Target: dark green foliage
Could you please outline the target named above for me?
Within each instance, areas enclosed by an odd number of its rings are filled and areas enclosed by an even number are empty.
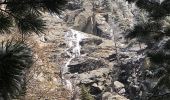
[[[10,17],[5,15],[4,13],[0,13],[0,33],[5,33],[5,32],[9,33],[10,31],[10,29],[9,29],[12,25],[11,18]]]
[[[170,54],[168,52],[164,51],[153,51],[148,53],[148,58],[149,56],[151,60],[156,63],[162,63],[166,61],[170,61]]]
[[[126,0],[129,2],[136,2],[136,4],[139,8],[147,10],[150,14],[151,17],[156,19],[160,19],[170,14],[170,1],[168,0],[164,0],[164,1],[160,3],[153,0]]]
[[[128,0],[126,1],[132,2],[136,2],[136,5],[141,9],[142,9],[146,10],[149,14],[149,20],[144,23],[141,23],[135,26],[134,28],[135,29],[126,36],[129,38],[137,38],[139,42],[143,42],[147,44],[148,46],[146,50],[144,50],[146,54],[147,51],[147,57],[150,58],[150,64],[151,63],[149,68],[143,71],[143,73],[148,72],[149,72],[143,80],[141,81],[145,81],[145,78],[148,78],[149,80],[149,84],[153,86],[147,88],[149,89],[144,91],[147,93],[146,98],[149,98],[143,100],[169,100],[170,96],[170,93],[166,92],[170,90],[170,42],[169,38],[170,34],[169,21],[167,16],[169,16],[170,14],[170,0],[164,0],[160,3],[155,0]],[[145,84],[140,83],[143,85]]]
[[[167,93],[162,91],[164,90],[163,89],[167,88],[170,89],[170,85],[169,74],[165,74],[167,75],[164,75],[160,78],[159,79],[158,83],[156,85],[152,90],[152,94],[150,95],[149,96],[148,100],[169,100],[170,96],[170,95],[167,91]],[[164,93],[159,93],[162,92]]]
[[[47,10],[48,12],[55,13],[60,13],[60,12],[64,7],[64,6],[67,2],[67,0],[7,0],[6,4],[8,4],[7,8],[11,11],[16,13],[20,14],[19,12],[23,13],[31,11],[42,10]],[[24,11],[24,12],[20,12],[23,11]]]
[[[66,0],[39,0],[43,2],[41,6],[39,6],[44,8],[42,9],[46,9],[50,12],[55,13],[59,13],[61,9],[62,9],[64,4],[66,4]]]
[[[137,1],[135,0],[125,0],[129,2],[129,3]]]
[[[161,4],[163,8],[167,11],[168,14],[170,14],[170,1],[168,0],[163,0],[165,1],[161,3],[163,4]]]
[[[45,25],[43,21],[36,15],[29,15],[25,16],[25,17],[18,20],[17,21],[17,25],[21,33],[25,34],[30,33],[33,31],[34,32],[38,34],[38,33],[42,33],[45,28]]]
[[[153,74],[152,77],[153,79],[153,77],[158,79],[157,82],[157,84],[152,88],[150,92],[152,95],[148,96],[150,97],[150,100],[160,100],[157,98],[170,98],[170,96],[165,90],[169,89],[170,91],[170,52],[167,48],[167,44],[165,44],[163,49],[157,50],[151,50],[148,54],[148,58],[149,56],[152,62],[153,64],[154,62],[154,66],[151,66],[150,70]],[[166,46],[166,50],[165,48]]]
[[[138,0],[136,3],[136,4],[139,8],[147,10],[150,14],[151,17],[155,19],[159,19],[163,18],[168,15],[170,14],[169,6],[170,6],[169,0],[164,0],[160,5],[160,3],[155,1],[154,3],[154,0],[153,1],[149,0]]]
[[[157,51],[154,52],[150,53],[152,52],[148,53],[148,57],[150,57],[150,59],[156,63],[160,63],[164,60],[164,56],[165,56],[163,52],[155,52]]]
[[[163,33],[162,28],[163,30],[162,25],[163,27],[162,23],[153,21],[149,22],[136,25],[132,31],[125,37],[127,38],[131,38],[131,39],[136,37],[138,40],[138,41],[143,42],[149,45],[153,43],[151,42],[159,41],[162,37],[163,35],[164,37],[164,31]]]
[[[0,46],[0,93],[5,100],[9,100],[9,99],[18,95],[21,90],[23,82],[24,84],[23,78],[24,80],[24,71],[29,68],[32,64],[32,53],[29,47],[22,41],[15,42],[7,40],[9,41],[5,42],[3,41]]]
[[[164,49],[168,49],[169,51],[170,47],[170,40],[168,40],[165,44]]]
[[[168,28],[165,30],[165,34],[166,36],[170,36],[170,28]]]
[[[9,31],[6,29],[12,25],[10,24],[17,25],[19,29],[21,34],[25,34],[29,33],[34,32],[38,34],[42,32],[45,28],[45,22],[42,20],[41,15],[42,11],[47,11],[47,12],[59,14],[65,7],[64,5],[67,3],[67,0],[5,0],[4,2],[0,3],[0,6],[3,5],[6,7],[4,9],[0,7],[0,12],[5,14],[0,14],[2,16],[4,16],[1,22],[2,23],[0,27],[0,32],[4,32]],[[8,21],[7,19],[8,17]],[[4,20],[6,21],[3,21]],[[11,23],[12,22],[14,23]]]

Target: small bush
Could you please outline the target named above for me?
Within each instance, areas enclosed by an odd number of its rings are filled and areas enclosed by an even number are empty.
[[[89,89],[86,87],[84,86],[86,85],[82,85],[81,88],[81,100],[94,100],[93,96],[89,93]]]

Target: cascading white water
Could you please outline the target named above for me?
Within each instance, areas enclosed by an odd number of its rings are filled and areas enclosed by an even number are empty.
[[[73,59],[76,57],[80,56],[80,52],[81,48],[80,43],[84,37],[84,35],[77,31],[72,29],[69,29],[71,30],[67,32],[65,36],[66,41],[68,44],[68,48],[65,52],[70,56],[69,60],[66,62],[65,66],[62,67],[62,79],[64,80],[63,84],[67,87],[66,88],[72,91],[72,84],[71,80],[70,80],[65,77],[68,72],[69,72],[68,67],[68,66],[72,60]]]

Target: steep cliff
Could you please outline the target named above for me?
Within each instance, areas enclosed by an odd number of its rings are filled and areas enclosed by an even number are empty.
[[[27,80],[26,87],[25,95],[21,98],[24,100],[82,100],[82,87],[85,87],[90,96],[96,100],[146,100],[145,96],[148,95],[146,92],[148,88],[143,84],[149,84],[145,80],[143,76],[143,70],[147,69],[146,55],[145,52],[149,46],[143,42],[139,42],[137,37],[130,40],[125,37],[128,35],[133,29],[134,31],[136,25],[149,21],[148,14],[145,10],[141,10],[133,3],[126,2],[129,0],[69,0],[69,2],[67,5],[67,9],[63,11],[61,15],[52,15],[46,12],[43,16],[47,23],[47,29],[44,34],[36,35],[32,35],[28,37],[26,41],[32,46],[34,53],[35,63],[28,72],[26,80]],[[158,43],[161,47],[164,44],[162,40],[162,44]],[[152,84],[148,85],[154,85],[155,80]],[[3,37],[9,37],[8,35]]]
[[[134,76],[139,73],[134,72],[139,68],[126,68],[118,66],[121,64],[127,65],[126,64],[132,61],[134,62],[138,61],[144,57],[144,55],[136,53],[139,51],[147,47],[143,44],[139,47],[138,43],[135,42],[135,40],[127,42],[124,38],[125,38],[126,32],[130,31],[133,27],[138,21],[140,17],[139,10],[133,4],[129,4],[124,0],[113,0],[115,1],[107,0],[96,0],[92,1],[88,0],[82,1],[81,0],[77,1],[71,0],[68,5],[68,8],[59,17],[55,16],[52,17],[46,13],[43,18],[47,20],[48,28],[44,35],[38,36],[31,36],[28,40],[31,44],[33,41],[35,45],[35,56],[37,60],[35,64],[29,73],[28,78],[29,84],[28,82],[27,89],[25,99],[38,99],[61,100],[77,100],[81,99],[81,89],[81,85],[85,85],[89,89],[89,93],[97,100],[128,100],[126,97],[126,86],[118,81],[123,79],[126,80],[130,77]],[[128,76],[121,76],[124,72],[124,71],[129,73]],[[136,80],[137,77],[133,77],[131,81],[132,82]],[[136,81],[133,85],[137,84]]]

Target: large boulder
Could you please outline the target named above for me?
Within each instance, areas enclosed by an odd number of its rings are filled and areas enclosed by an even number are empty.
[[[77,16],[79,16],[79,14],[85,9],[79,9],[71,11],[67,10],[64,15],[64,18],[63,18],[65,22],[69,25],[73,25],[75,22],[76,19],[77,21]]]
[[[84,59],[83,61],[76,63],[75,62],[69,65],[68,64],[69,70],[69,72],[72,73],[81,73],[93,70],[100,68],[105,68],[109,66],[103,61],[105,60],[99,59],[100,60],[96,59]],[[76,58],[75,59],[76,61]]]
[[[108,39],[111,39],[113,35],[112,36],[113,31],[111,27],[107,22],[108,18],[107,16],[109,15],[105,14],[99,14],[101,13],[93,14],[91,12],[91,15],[88,11],[88,15],[86,12],[87,11],[85,11],[75,18],[75,26],[74,24],[75,29],[79,30],[80,31],[84,31],[82,32],[88,33],[101,37]]]
[[[89,72],[79,74],[80,83],[85,84],[89,84],[97,82],[95,81],[99,82],[103,82],[108,79],[105,78],[111,74],[111,70],[110,70],[107,68],[99,68],[101,69],[97,69]]]
[[[92,22],[90,21],[94,21],[92,19],[92,14],[94,13],[90,12],[89,12],[85,10],[86,11],[81,12],[76,18],[75,16],[74,27],[73,25],[74,29],[75,29],[79,31],[85,32],[88,33],[93,33],[93,30],[92,32],[93,28],[93,24],[91,24]]]

